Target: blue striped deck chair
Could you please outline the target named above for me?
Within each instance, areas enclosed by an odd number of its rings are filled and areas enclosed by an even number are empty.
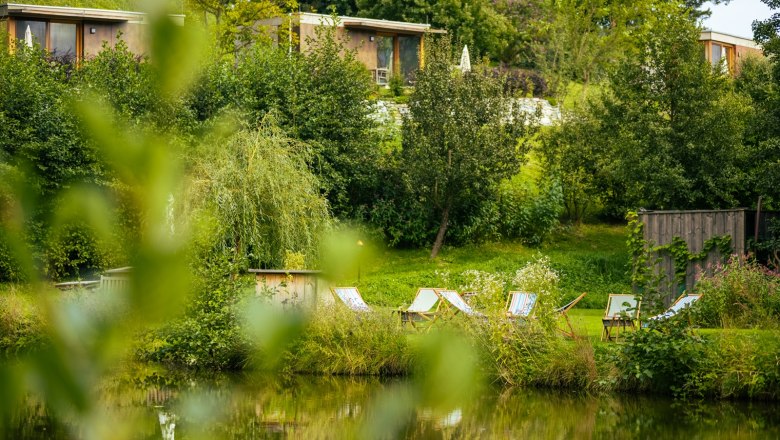
[[[507,311],[506,313],[509,318],[526,318],[530,317],[532,309],[536,303],[538,297],[537,294],[517,291],[511,291],[509,295],[507,303]]]
[[[698,300],[701,298],[702,294],[693,294],[687,295],[683,294],[663,313],[648,318],[648,321],[660,321],[668,319],[676,315],[685,308],[690,307]],[[644,327],[648,326],[646,322],[643,326]]]
[[[371,310],[369,306],[364,301],[357,288],[353,287],[338,287],[330,289],[334,296],[350,309],[357,312],[370,312]]]

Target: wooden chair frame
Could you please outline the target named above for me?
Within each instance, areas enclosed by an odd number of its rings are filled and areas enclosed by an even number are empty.
[[[441,315],[450,319],[459,314],[462,310],[456,306],[451,302],[447,298],[442,292],[454,292],[461,300],[465,304],[471,309],[473,313],[469,314],[464,311],[467,316],[478,317],[483,317],[483,315],[475,310],[473,310],[457,291],[453,289],[436,289],[437,293],[440,297],[445,310]]]
[[[566,336],[573,338],[575,337],[575,333],[569,317],[568,312],[588,293],[584,292],[577,297],[575,299],[556,310],[563,318],[568,328],[568,332],[563,327],[558,329]]]

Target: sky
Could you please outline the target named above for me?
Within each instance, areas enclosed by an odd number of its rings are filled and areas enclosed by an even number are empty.
[[[772,12],[767,5],[758,0],[733,0],[727,5],[713,5],[709,2],[705,4],[704,8],[709,8],[712,12],[711,16],[702,23],[705,28],[720,32],[748,38],[752,38],[753,35],[751,25],[754,20],[759,19],[765,19],[771,16]]]

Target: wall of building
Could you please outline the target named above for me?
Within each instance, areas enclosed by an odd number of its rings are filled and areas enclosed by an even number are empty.
[[[751,56],[755,56],[764,57],[763,52],[759,49],[737,45],[736,47],[735,45],[736,59],[735,74],[739,74],[740,64],[743,59]]]
[[[356,50],[357,59],[365,65],[370,70],[377,69],[377,45],[376,41],[370,41],[370,36],[376,36],[376,32],[368,31],[349,30],[347,33],[349,39],[347,44],[350,49]]]
[[[129,50],[134,53],[140,55],[145,55],[148,53],[147,44],[147,39],[148,25],[134,22],[116,23],[83,22],[83,39],[84,57],[87,58],[93,57],[99,53],[105,41],[109,47],[114,47],[120,37],[127,45]]]

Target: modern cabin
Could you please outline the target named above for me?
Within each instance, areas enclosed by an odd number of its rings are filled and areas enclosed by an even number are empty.
[[[705,30],[701,32],[699,40],[703,45],[705,58],[714,66],[722,65],[723,69],[734,75],[738,74],[739,64],[742,59],[749,56],[763,56],[761,46],[751,39],[718,32],[710,30]]]
[[[127,45],[131,52],[142,55],[147,53],[147,18],[145,13],[126,11],[5,3],[0,5],[0,34],[7,38],[6,44],[11,51],[19,44],[27,44],[36,43],[47,50],[53,57],[64,59],[82,59],[92,57],[100,51],[105,41],[111,48],[120,37]],[[175,15],[171,18],[180,24],[184,23],[184,15]]]
[[[343,16],[336,18],[337,33],[347,36],[347,48],[356,51],[357,59],[362,62],[371,73],[378,84],[386,86],[393,75],[401,75],[407,84],[414,82],[414,74],[424,63],[426,36],[430,34],[443,34],[447,31],[434,29],[428,24],[413,23]],[[298,51],[306,52],[317,39],[316,27],[321,26],[334,26],[334,18],[329,15],[310,13],[298,13],[288,17],[283,17],[261,21],[260,25],[270,29],[271,36],[275,39],[280,27],[292,20],[292,28],[296,38]]]

